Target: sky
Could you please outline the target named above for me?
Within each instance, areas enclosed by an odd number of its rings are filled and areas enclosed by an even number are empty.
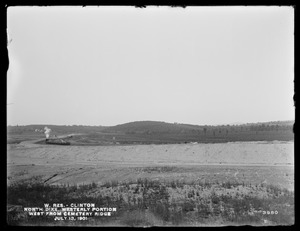
[[[146,120],[206,125],[227,124],[239,122],[247,123],[286,120],[294,120],[294,9],[290,7],[267,6],[255,7],[188,7],[184,8],[156,7],[139,8],[129,7],[73,7],[69,6],[45,7],[9,7],[7,13],[7,29],[10,42],[8,46],[9,56],[9,70],[7,74],[7,125],[47,124],[58,125],[96,125],[111,126],[129,122]]]

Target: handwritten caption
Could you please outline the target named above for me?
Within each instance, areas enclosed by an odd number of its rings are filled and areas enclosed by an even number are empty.
[[[115,211],[116,213],[116,208],[112,207],[96,207],[94,203],[72,203],[70,204],[54,203],[52,204],[44,204],[44,207],[24,207],[24,211],[30,216],[51,216],[56,221],[71,220],[69,221],[82,220],[88,220],[89,217],[104,216],[112,216]]]

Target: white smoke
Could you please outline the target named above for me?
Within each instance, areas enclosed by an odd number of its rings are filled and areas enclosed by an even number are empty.
[[[45,132],[44,132],[46,136],[46,140],[47,139],[50,137],[51,129],[47,127],[44,128]]]

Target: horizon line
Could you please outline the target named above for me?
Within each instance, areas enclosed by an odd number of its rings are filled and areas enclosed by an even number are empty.
[[[41,124],[25,124],[27,125],[22,124],[18,125],[20,124],[13,125],[7,124],[7,128],[9,126],[42,126],[46,125],[51,126],[79,126],[100,127],[98,126],[105,127],[111,127],[125,124],[137,122],[158,122],[172,124],[183,124],[187,125],[204,126],[225,126],[230,125],[228,126],[233,126],[237,125],[237,126],[241,125],[254,124],[264,123],[281,122],[289,122],[294,121],[295,123],[295,119],[290,119],[292,120],[274,120],[270,121],[246,122],[238,122],[228,123],[210,124],[194,124],[186,123],[174,122],[170,122],[151,120],[143,120],[127,122],[119,124],[111,125],[96,125],[76,124],[49,124],[45,123]]]

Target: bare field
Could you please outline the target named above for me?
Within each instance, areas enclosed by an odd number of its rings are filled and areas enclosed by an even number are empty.
[[[8,183],[36,176],[42,176],[47,183],[52,184],[72,183],[79,184],[95,182],[102,183],[113,180],[123,181],[132,180],[139,178],[162,179],[166,180],[183,179],[190,181],[228,181],[226,180],[274,184],[292,189],[294,184],[294,178],[293,173],[294,169],[293,142],[243,142],[212,144],[178,144],[156,145],[100,146],[61,146],[34,144],[30,142],[23,142],[19,144],[12,144],[8,146],[7,170],[8,174]]]
[[[55,225],[69,226],[175,226],[179,225],[190,226],[257,225],[289,225],[294,224],[294,169],[293,142],[246,142],[203,144],[132,145],[96,146],[65,146],[37,144],[33,141],[25,141],[18,144],[9,144],[7,156],[8,210],[8,223],[18,225],[54,225],[51,217],[29,217],[21,209],[25,206],[40,206],[44,203],[62,203],[66,204],[88,202],[96,203],[98,207],[109,206],[117,208],[117,213],[110,219],[103,217],[90,217],[89,222],[81,221],[74,223],[67,221],[57,222]],[[270,216],[267,212],[275,214]]]

